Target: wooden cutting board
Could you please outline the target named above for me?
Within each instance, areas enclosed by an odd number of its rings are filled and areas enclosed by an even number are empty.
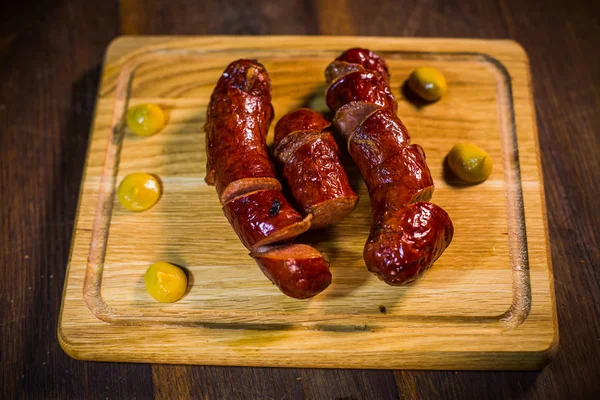
[[[527,57],[522,48],[513,41],[355,37],[120,37],[107,50],[91,133],[57,335],[64,350],[73,357],[85,360],[263,366],[422,369],[540,369],[557,350],[558,334],[538,144]],[[419,281],[406,287],[388,287],[367,271],[361,255],[371,219],[365,185],[351,161],[345,160],[352,184],[362,198],[356,211],[341,224],[302,238],[330,256],[333,283],[327,291],[310,300],[295,300],[282,295],[261,273],[223,216],[214,188],[204,184],[205,158],[203,124],[210,95],[225,65],[239,57],[260,59],[271,75],[276,119],[302,105],[325,111],[323,70],[342,50],[358,46],[367,47],[383,55],[391,68],[393,90],[399,102],[398,112],[417,143],[423,146],[437,187],[432,200],[447,210],[455,225],[455,238],[445,253]],[[474,141],[490,153],[495,167],[489,180],[474,186],[455,186],[444,178],[443,158],[458,141]],[[185,267],[191,280],[186,297],[174,304],[159,304],[144,290],[143,275],[149,264],[165,260]],[[126,174],[145,171],[160,176],[165,191],[158,205],[145,213],[125,211],[116,198],[114,189]],[[441,101],[430,105],[417,105],[405,98],[401,86],[413,68],[424,65],[438,68],[447,78],[449,91]],[[168,112],[169,122],[160,134],[147,138],[136,137],[123,126],[123,116],[129,106],[148,102],[159,104]]]

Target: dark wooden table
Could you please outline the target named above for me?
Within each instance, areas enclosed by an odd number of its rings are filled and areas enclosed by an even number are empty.
[[[338,2],[329,0],[244,2],[187,0],[155,1],[129,0],[45,1],[27,0],[0,5],[0,398],[175,398],[337,399],[386,398],[591,398],[600,393],[600,250],[600,95],[600,2],[596,0],[547,1],[467,0],[378,1]],[[302,34],[498,38],[512,38],[523,44],[530,57],[542,155],[560,332],[560,348],[554,361],[541,372],[457,372],[282,369],[118,364],[74,361],[65,355],[57,342],[56,327],[86,147],[99,77],[99,67],[107,44],[119,34]]]

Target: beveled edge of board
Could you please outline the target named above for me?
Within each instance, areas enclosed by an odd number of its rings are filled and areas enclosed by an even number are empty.
[[[430,44],[434,42],[467,47],[474,45],[481,47],[482,52],[465,52],[449,51],[443,52],[449,55],[453,54],[474,55],[483,57],[498,70],[508,86],[508,91],[502,99],[510,102],[511,116],[510,124],[514,132],[514,160],[516,164],[518,173],[518,144],[516,140],[515,121],[514,111],[512,107],[511,78],[509,72],[498,58],[483,52],[483,48],[490,40],[452,39],[410,39],[366,37],[328,37],[327,46],[323,45],[322,38],[316,37],[261,37],[261,41],[277,42],[300,39],[313,42],[310,47],[314,50],[318,47],[326,47],[330,50],[338,50],[349,45],[346,41],[358,42],[372,42],[376,41],[379,45],[386,41],[387,46],[397,47],[404,41],[411,41],[414,47],[415,41]],[[161,51],[161,44],[177,40],[185,42],[171,47],[183,49],[192,42],[200,42],[213,39],[231,41],[236,37],[146,37],[142,39],[150,45],[141,47],[126,55],[120,54],[128,49],[131,40],[140,41],[140,37],[121,37],[114,40],[107,49],[104,67],[110,62],[120,65],[119,77],[131,76],[144,54]],[[513,302],[510,307],[499,319],[507,330],[514,329],[526,319],[531,306],[531,292],[527,262],[527,242],[524,231],[516,234],[518,242],[525,245],[525,254],[521,253],[523,266],[511,266],[513,274]],[[123,136],[123,114],[126,107],[130,81],[128,78],[125,85],[118,85],[115,104],[115,110],[122,109],[114,113],[112,138],[107,153],[101,187],[101,196],[104,188],[111,199],[99,199],[95,216],[109,215],[112,208],[112,198],[109,193],[114,191],[114,186],[116,175],[116,167],[112,179],[105,180],[106,172],[110,170],[109,164],[117,157],[119,149],[110,150],[111,146],[118,147]],[[558,333],[551,261],[547,230],[547,218],[544,222],[544,232],[548,257],[548,267],[552,308],[552,317],[554,325],[554,334],[547,348],[540,352],[542,359],[547,360],[555,353],[558,345]],[[504,40],[493,40],[509,47],[511,52],[521,58],[527,66],[526,76],[528,80],[527,84],[530,90],[529,101],[533,111],[533,100],[531,94],[531,78],[529,70],[529,60],[523,48],[517,42]],[[98,283],[97,293],[84,291],[84,298],[89,308],[93,310],[100,295],[99,280],[101,276],[90,274],[89,262],[86,270],[85,287]],[[67,353],[73,357],[79,358],[76,349],[62,330],[62,321],[65,298],[63,294],[59,319],[58,336],[60,344]],[[539,156],[539,142],[537,138],[537,127],[534,119],[532,129],[537,153],[538,175],[540,180],[542,203],[542,214],[545,218],[546,214],[543,181]],[[94,226],[94,232],[101,237],[106,237],[108,231],[99,223],[99,219],[95,217]],[[74,241],[74,234],[66,276],[64,292],[66,293]],[[522,193],[521,202],[517,206],[524,228]],[[417,53],[428,54],[440,52],[431,51],[406,51],[406,53]],[[89,251],[93,255],[97,250],[93,241]],[[385,54],[386,50],[378,50],[378,46],[367,45]],[[86,157],[86,166],[89,154],[90,140]],[[78,203],[77,212],[78,218],[80,206]],[[267,49],[263,42],[261,49]],[[86,179],[84,170],[82,182]],[[78,229],[76,220],[74,232]],[[532,368],[534,370],[546,362]],[[223,365],[232,365],[226,361]],[[375,365],[367,368],[379,368]],[[405,51],[392,50],[396,53]],[[105,208],[109,202],[110,209]],[[521,189],[519,184],[518,190],[520,194]],[[111,317],[106,317],[109,322]],[[254,39],[258,37],[247,37]]]

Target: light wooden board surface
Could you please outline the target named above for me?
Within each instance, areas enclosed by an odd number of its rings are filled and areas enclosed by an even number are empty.
[[[527,55],[514,41],[340,37],[124,37],[114,41],[107,51],[93,122],[57,336],[66,352],[75,358],[108,361],[314,367],[428,369],[540,369],[556,351],[558,338],[539,157]],[[436,187],[433,200],[447,211],[455,224],[455,238],[444,254],[418,282],[405,287],[388,287],[367,271],[361,256],[370,225],[369,199],[363,182],[348,156],[345,160],[352,184],[361,197],[358,208],[344,222],[325,231],[302,237],[330,256],[333,283],[329,289],[309,301],[284,297],[261,273],[223,216],[214,188],[204,184],[205,160],[203,124],[210,95],[225,65],[237,58],[256,58],[265,65],[271,76],[276,119],[298,107],[309,106],[325,112],[323,68],[341,51],[359,45],[381,53],[390,65],[392,89],[399,102],[398,112],[416,142],[424,147]],[[458,141],[473,141],[491,153],[495,170],[485,183],[468,187],[454,187],[443,179],[443,158]],[[143,273],[155,261],[168,261],[185,267],[190,277],[189,292],[176,304],[159,304],[144,290]],[[116,185],[130,172],[150,172],[160,177],[165,191],[159,203],[146,213],[132,213],[122,208],[114,195]],[[442,70],[448,82],[449,92],[439,103],[419,107],[405,99],[400,88],[412,69],[425,64]],[[122,126],[122,115],[131,104],[155,102],[168,111],[169,123],[161,133],[151,138],[137,138]]]

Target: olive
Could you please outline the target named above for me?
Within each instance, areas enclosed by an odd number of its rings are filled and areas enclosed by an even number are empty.
[[[426,101],[437,101],[447,92],[447,84],[443,74],[434,68],[426,67],[417,67],[411,74],[408,80],[408,86],[413,92]]]
[[[470,183],[477,183],[486,180],[491,174],[493,167],[490,155],[473,143],[457,143],[450,151],[447,158],[448,165],[454,174],[463,181]]]

